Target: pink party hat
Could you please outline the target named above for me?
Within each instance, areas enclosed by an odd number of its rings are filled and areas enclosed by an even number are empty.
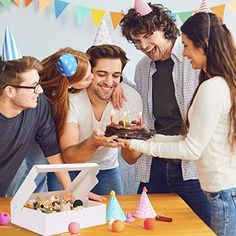
[[[196,12],[196,13],[201,12],[206,12],[207,13],[212,12],[208,6],[207,7],[206,0],[202,0],[201,6],[200,7]]]
[[[152,10],[151,8],[145,0],[135,0],[134,8],[137,13],[138,13],[142,16],[148,15]]]
[[[105,19],[104,18],[101,22],[97,31],[93,45],[111,44],[112,44],[112,39],[110,35],[108,27]]]
[[[153,208],[153,207],[147,195],[147,190],[145,186],[141,195],[141,196],[140,200],[137,206],[135,211],[134,216],[138,218],[152,218],[156,217],[157,214]]]
[[[106,216],[106,220],[108,221],[113,220],[120,220],[124,222],[126,219],[126,217],[116,197],[115,198],[115,193],[116,192],[112,191],[110,193],[110,201],[108,205]]]

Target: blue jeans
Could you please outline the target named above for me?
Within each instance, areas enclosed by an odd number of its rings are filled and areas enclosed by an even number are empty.
[[[210,202],[212,209],[211,227],[215,232],[218,236],[235,236],[236,234],[236,188],[232,188],[230,189],[224,190],[214,193],[205,192],[207,196],[209,202]]]
[[[198,180],[190,180],[184,181],[182,177],[182,173],[181,164],[178,164],[158,158],[153,158],[152,163],[150,177],[150,182],[146,183],[141,182],[139,186],[138,193],[141,193],[144,186],[148,189],[148,193],[177,193],[189,206],[208,226],[210,226],[211,218],[211,207],[208,201],[206,196],[201,189],[200,185]]]
[[[99,181],[97,185],[90,191],[96,194],[105,195],[110,194],[110,191],[113,190],[118,194],[123,194],[123,190],[120,172],[119,167],[111,169],[104,170],[100,170],[96,177],[97,177],[98,181]],[[48,190],[51,191],[61,190],[62,188],[55,175],[53,172],[49,172],[48,175]],[[78,175],[79,171],[71,171],[70,174],[72,180]]]
[[[7,191],[6,196],[14,196],[23,182],[33,166],[33,165],[40,164],[48,164],[47,159],[45,158],[43,153],[38,144],[34,141],[33,141],[29,147],[28,149],[28,153],[25,157],[14,178]],[[47,177],[46,173],[39,173],[35,179],[36,186],[37,186],[34,192],[47,192]]]

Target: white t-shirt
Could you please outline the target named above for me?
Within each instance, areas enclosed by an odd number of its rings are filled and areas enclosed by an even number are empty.
[[[70,94],[70,104],[68,116],[67,123],[74,123],[79,125],[79,143],[83,142],[86,139],[90,136],[95,129],[99,129],[105,131],[107,125],[109,125],[111,120],[111,110],[114,109],[111,102],[108,102],[100,121],[96,120],[86,89],[85,89],[80,92],[75,94]],[[124,111],[130,111],[131,116],[131,120],[138,119],[139,113],[142,109],[142,101],[139,93],[128,85],[123,83],[121,85],[127,100],[122,109],[119,111],[116,110],[116,120],[118,121],[123,119]],[[114,168],[118,166],[118,158],[117,160],[118,152],[118,148],[99,147],[88,162],[95,162],[99,164],[100,170],[110,169]]]
[[[168,158],[178,158],[190,160],[196,160],[200,183],[203,190],[211,192],[215,192],[236,187],[236,152],[231,152],[228,137],[230,123],[230,119],[229,115],[231,107],[230,91],[226,81],[221,77],[217,76],[206,81],[201,85],[190,109],[189,114],[190,127],[186,138],[178,136],[176,140],[173,140],[173,137],[167,136],[156,135],[153,139],[154,142],[145,142],[137,140],[132,140],[130,146],[133,148],[150,155]]]

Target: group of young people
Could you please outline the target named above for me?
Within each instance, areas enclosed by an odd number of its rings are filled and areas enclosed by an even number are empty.
[[[145,54],[137,65],[135,72],[135,86],[124,80],[121,84],[122,72],[127,62],[126,54],[119,46],[107,44],[91,47],[84,53],[68,48],[60,50],[40,62],[35,58],[29,57],[11,61],[0,61],[0,124],[2,148],[0,150],[0,169],[3,177],[0,181],[0,195],[4,196],[24,158],[29,155],[29,150],[33,147],[43,151],[48,163],[98,162],[100,168],[98,176],[99,183],[91,192],[98,194],[107,194],[112,189],[121,194],[122,188],[117,158],[119,146],[123,158],[130,164],[136,163],[137,179],[140,183],[138,194],[145,185],[151,193],[178,193],[199,217],[215,231],[218,236],[236,235],[236,153],[235,149],[236,135],[236,52],[233,38],[229,30],[219,17],[212,13],[199,12],[190,17],[181,27],[181,34],[171,16],[170,11],[161,5],[148,3],[145,12],[136,6],[130,9],[120,22],[123,36]],[[110,121],[111,110],[118,107],[117,119],[122,118],[124,110],[129,110],[135,118],[142,110],[144,124],[149,128],[156,130],[157,135],[147,141],[117,139],[117,136],[105,137],[103,132]],[[65,188],[78,173],[56,173],[60,186],[53,174],[47,178],[51,190]],[[65,54],[74,57],[77,63],[76,71],[72,73],[61,73],[58,69],[58,60]],[[91,195],[92,199],[103,200],[103,198],[96,195]],[[126,101],[122,105],[122,96]]]

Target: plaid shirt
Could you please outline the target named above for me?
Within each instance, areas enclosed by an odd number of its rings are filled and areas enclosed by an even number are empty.
[[[174,62],[173,72],[172,72],[175,91],[176,100],[179,107],[182,118],[184,118],[186,115],[189,103],[192,97],[194,91],[198,83],[199,70],[193,70],[189,60],[182,56],[183,47],[181,41],[180,36],[176,41],[174,45],[171,53],[171,57]],[[135,76],[134,80],[136,84],[136,88],[141,95],[143,102],[143,120],[145,124],[149,129],[154,129],[154,125],[155,119],[153,114],[152,93],[152,76],[156,71],[155,62],[146,56],[144,56],[139,62],[136,67]],[[149,156],[143,155],[142,158],[139,158],[136,164],[136,181],[149,182],[152,159],[153,158]],[[184,180],[194,179],[198,178],[195,161],[190,161],[182,160],[182,171]]]

